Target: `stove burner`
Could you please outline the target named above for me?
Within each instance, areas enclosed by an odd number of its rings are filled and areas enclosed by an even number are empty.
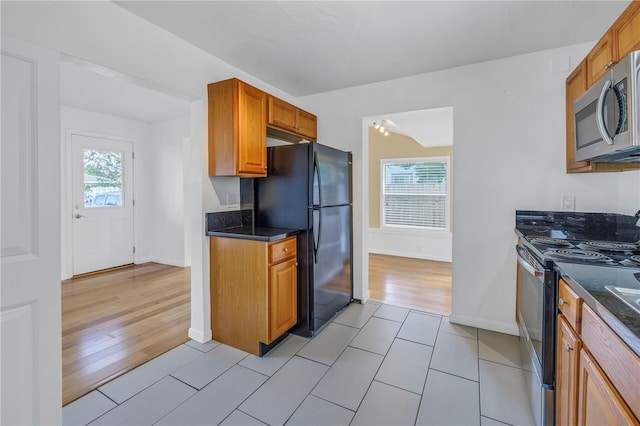
[[[568,248],[573,247],[573,244],[565,240],[561,239],[549,238],[542,237],[538,238],[534,238],[529,241],[534,244],[546,246],[552,248],[556,247],[557,248]]]
[[[632,256],[628,259],[627,260],[638,264],[639,266],[640,264],[640,255],[634,255],[636,256]]]
[[[612,259],[600,253],[586,250],[574,249],[559,249],[545,252],[544,255],[555,259],[562,260],[575,260],[596,263],[609,263],[614,261]]]
[[[638,249],[638,245],[631,243],[621,243],[601,241],[590,241],[578,244],[578,247],[582,249],[589,250],[617,251],[621,252],[629,251],[633,251]]]

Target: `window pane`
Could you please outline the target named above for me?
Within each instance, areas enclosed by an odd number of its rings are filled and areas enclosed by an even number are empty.
[[[122,206],[122,168],[123,152],[92,150],[94,149],[84,149],[84,204],[87,208],[111,206]]]
[[[448,199],[447,188],[447,161],[429,161],[421,160],[414,162],[393,163],[389,162],[383,162],[383,215],[384,225],[426,228],[447,229],[447,219],[446,215]]]

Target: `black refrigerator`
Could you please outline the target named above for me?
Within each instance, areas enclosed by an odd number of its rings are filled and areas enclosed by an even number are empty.
[[[292,331],[303,336],[312,336],[339,311],[349,304],[352,299],[352,183],[351,153],[339,150],[312,142],[271,147],[267,149],[268,174],[266,178],[254,179],[255,226],[297,229],[300,233],[297,240],[298,260],[298,322]]]

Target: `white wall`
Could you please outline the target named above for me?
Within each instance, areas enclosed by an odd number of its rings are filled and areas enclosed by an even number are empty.
[[[125,139],[133,142],[133,149],[136,156],[133,173],[134,185],[134,197],[136,201],[136,206],[134,210],[134,243],[137,249],[133,260],[137,263],[143,263],[151,258],[151,242],[152,228],[150,222],[144,219],[152,213],[152,202],[149,178],[150,174],[149,151],[150,125],[146,123],[69,107],[61,106],[61,161],[62,255],[62,279],[73,276],[72,257],[72,201],[71,194],[70,131],[80,131],[94,136],[98,135]]]
[[[577,209],[584,211],[612,211],[630,213],[640,208],[640,172],[579,175],[565,174],[565,100],[564,81],[571,70],[585,55],[593,44],[588,43],[390,81],[300,98],[297,103],[320,116],[318,133],[326,140],[354,151],[354,212],[359,229],[355,230],[357,264],[354,276],[362,294],[366,296],[368,261],[366,255],[369,242],[366,233],[369,213],[361,207],[368,205],[368,163],[367,123],[363,122],[363,117],[389,113],[450,106],[454,108],[454,156],[456,165],[453,175],[453,262],[452,321],[513,334],[517,333],[514,321],[515,280],[514,221],[515,209],[559,210],[562,195],[575,195]]]
[[[368,228],[369,253],[373,253],[438,261],[448,262],[452,262],[452,233],[447,231],[431,231],[411,230],[384,228]]]
[[[191,194],[188,184],[188,162],[184,159],[189,155],[188,137],[190,133],[190,118],[186,117],[155,123],[150,126],[149,173],[149,195],[151,199],[152,211],[148,218],[151,230],[150,241],[150,261],[177,266],[186,266],[190,264],[185,236],[190,234],[190,222],[184,208],[190,206]]]

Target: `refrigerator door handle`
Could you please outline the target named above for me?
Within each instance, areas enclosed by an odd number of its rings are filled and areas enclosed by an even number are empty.
[[[313,231],[314,253],[314,263],[318,264],[317,263],[317,254],[319,250],[321,241],[322,223],[322,214],[321,210],[313,209],[313,216],[314,226]],[[318,220],[317,222],[319,226],[315,227],[316,219],[315,221],[316,213],[318,216]]]
[[[318,159],[318,153],[314,151],[314,181],[317,179],[315,179],[317,176],[318,200],[318,205],[322,206],[322,186],[321,177]],[[314,203],[317,200],[313,200]]]

